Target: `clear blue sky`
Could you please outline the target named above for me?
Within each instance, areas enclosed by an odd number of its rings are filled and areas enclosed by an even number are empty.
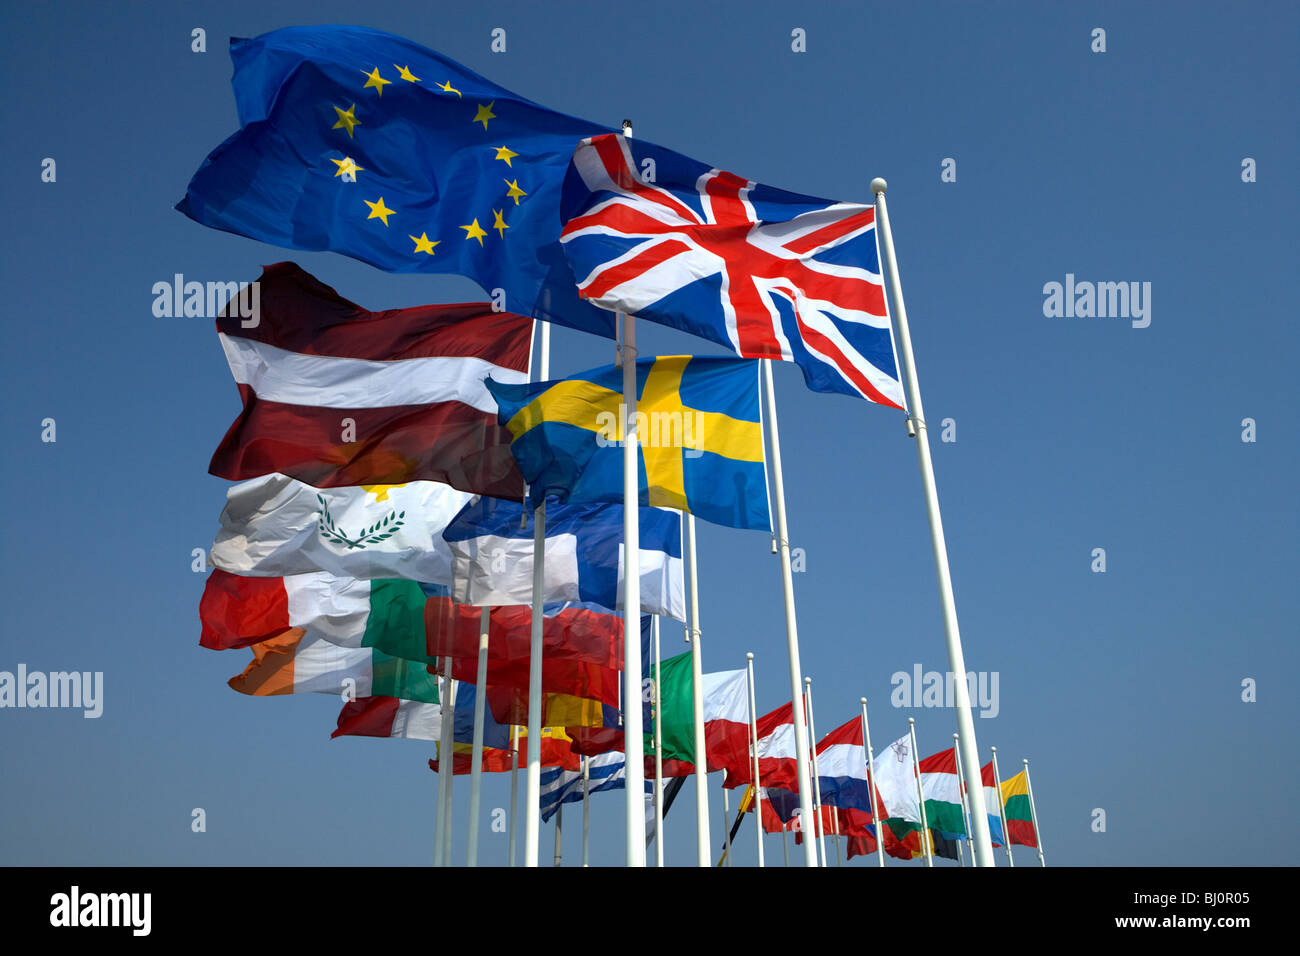
[[[370,309],[484,298],[459,277],[391,276],[339,256],[288,251],[202,228],[171,209],[204,155],[236,128],[226,39],[302,23],[360,23],[410,37],[547,106],[611,125],[632,116],[638,135],[768,184],[828,198],[869,201],[869,179],[884,175],[929,421],[955,419],[957,441],[933,446],[968,668],[999,673],[1000,714],[975,721],[982,756],[996,744],[1005,776],[1029,757],[1049,864],[1293,864],[1300,845],[1279,809],[1299,803],[1297,671],[1296,328],[1298,8],[1292,3],[593,4],[225,3],[6,6],[3,10],[4,175],[6,344],[3,354],[3,614],[0,669],[104,671],[104,716],[87,721],[77,711],[0,710],[5,779],[0,816],[0,864],[426,864],[431,852],[435,783],[424,742],[329,738],[340,702],[321,695],[252,700],[225,687],[246,653],[201,650],[191,549],[210,547],[227,483],[206,474],[207,461],[240,404],[209,320],[154,318],[151,285],[178,272],[197,280],[255,279],[262,264],[289,258]],[[913,715],[923,754],[951,745],[952,710],[890,707],[891,673],[948,667],[915,452],[897,412],[805,390],[798,370],[776,368],[792,539],[808,558],[796,582],[804,671],[814,679],[819,732],[849,720],[867,695],[877,747],[901,736]],[[700,525],[706,670],[738,668],[755,652],[760,712],[788,700],[778,569],[765,535]],[[1152,322],[1044,317],[1042,286],[1070,273],[1080,280],[1151,282]],[[612,361],[613,343],[558,329],[551,371],[561,374]],[[622,862],[622,798],[593,798],[593,863]],[[693,791],[686,787],[666,826],[669,863],[694,861]],[[718,352],[705,341],[642,324],[644,353]],[[484,825],[482,859],[504,862],[506,841]],[[486,806],[507,806],[507,779],[488,781]],[[208,52],[190,52],[191,28],[207,29]],[[57,182],[40,182],[42,158],[57,160]],[[489,51],[494,27],[507,30],[507,52]],[[1106,29],[1106,53],[1090,52],[1092,28]],[[1242,158],[1256,159],[1258,182],[1242,183]],[[194,807],[207,811],[207,833],[190,832]],[[57,420],[57,443],[40,442],[44,418]],[[458,778],[456,819],[464,821],[468,787]],[[1107,572],[1090,572],[1093,548],[1106,549]],[[1243,678],[1258,681],[1257,703],[1241,701]],[[943,158],[956,159],[957,182],[940,181]],[[792,29],[806,30],[807,53],[791,52]],[[1257,421],[1257,442],[1240,440],[1245,417]],[[577,861],[576,827],[567,828],[567,861]],[[1091,831],[1094,807],[1107,812],[1105,833]],[[755,859],[748,829],[736,861]],[[664,653],[686,649],[669,626]],[[722,835],[714,776],[714,843]]]

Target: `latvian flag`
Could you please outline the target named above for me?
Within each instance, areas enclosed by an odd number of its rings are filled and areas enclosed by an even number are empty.
[[[214,454],[209,471],[218,477],[240,480],[279,472],[316,487],[407,483],[416,480],[439,481],[468,492],[519,499],[525,486],[509,448],[511,434],[497,422],[497,405],[483,381],[527,382],[533,320],[492,309],[485,303],[427,306],[371,313],[342,297],[291,262],[266,266],[259,281],[258,308],[250,319],[228,316],[217,319],[218,335],[245,406]]]

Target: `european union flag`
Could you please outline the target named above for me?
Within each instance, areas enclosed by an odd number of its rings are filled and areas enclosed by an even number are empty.
[[[674,508],[729,527],[771,530],[757,383],[757,362],[721,357],[662,356],[637,362],[638,485],[641,505]],[[486,381],[498,404],[499,421],[512,433],[511,451],[529,483],[533,498],[553,497],[564,503],[622,502],[623,498],[623,412],[620,367],[605,366],[558,381],[516,385]]]
[[[201,224],[289,248],[339,252],[391,272],[458,273],[506,294],[503,309],[609,337],[614,335],[614,315],[578,299],[574,277],[558,243],[560,197],[567,167],[579,140],[611,130],[543,108],[498,86],[449,59],[403,38],[357,26],[286,27],[254,39],[232,39],[233,83],[241,128],[206,157],[176,208]]]

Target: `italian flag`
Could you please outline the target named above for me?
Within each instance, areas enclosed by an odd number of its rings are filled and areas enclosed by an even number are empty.
[[[745,766],[750,759],[748,700],[745,669],[702,674],[703,707],[707,771]],[[660,661],[661,679],[660,700],[664,758],[696,764],[693,707],[693,678],[691,652]],[[652,749],[654,737],[652,724],[647,724],[646,747]],[[653,668],[645,676],[653,677]]]
[[[1026,772],[1022,770],[1019,774],[1001,783],[1001,794],[1008,831],[1007,836],[1011,845],[1038,846],[1036,831],[1030,804]]]

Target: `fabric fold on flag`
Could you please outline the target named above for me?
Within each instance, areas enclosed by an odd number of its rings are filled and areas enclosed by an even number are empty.
[[[457,603],[467,605],[531,605],[534,514],[521,503],[481,497],[466,504],[441,533],[451,553],[451,596]],[[623,562],[622,532],[623,506],[613,504],[557,505],[547,507],[543,600],[548,603],[574,602],[615,612],[621,609]],[[639,565],[642,611],[685,620],[680,515],[667,509],[641,508]]]
[[[493,309],[489,302],[419,307],[371,313],[346,300],[291,262],[267,266],[257,282],[259,307],[253,325],[230,310],[216,322],[220,341],[244,406],[212,457],[210,473],[236,481],[279,472],[317,487],[398,484],[418,480],[443,482],[463,491],[519,499],[525,486],[509,448],[511,434],[498,422],[496,401],[482,383],[485,377],[512,383],[527,382],[533,320]]]
[[[324,571],[338,576],[362,579],[397,578],[448,585],[451,580],[451,552],[443,538],[444,529],[473,496],[440,483],[430,482],[319,489],[281,474],[271,474],[236,485],[227,490],[227,504],[220,517],[221,526],[210,553],[213,565],[232,574],[271,577]]]
[[[451,59],[400,37],[359,26],[293,26],[230,43],[239,129],[207,155],[176,209],[203,225],[285,247],[344,254],[390,272],[455,273],[470,277],[486,290],[501,289],[511,310],[613,339],[613,316],[578,299],[573,275],[558,245],[560,197],[575,142],[610,129],[548,110],[493,83]]]
[[[344,705],[338,717],[336,730],[331,733],[331,738],[342,736],[361,736],[437,740],[441,732],[441,711],[440,704],[380,696],[369,696],[350,701]]]
[[[424,664],[392,657],[370,648],[344,648],[319,639],[306,638],[301,632],[291,629],[280,636],[252,645],[253,660],[241,674],[231,678],[228,683],[235,691],[254,696],[267,696],[309,692],[354,695],[358,697],[391,697],[430,703],[438,703],[437,681]]]
[[[838,203],[775,189],[707,165],[642,140],[607,133],[578,143],[564,186],[561,241],[582,297],[604,308],[690,332],[727,347],[741,357],[795,361],[811,390],[851,395],[900,409],[904,404],[877,247],[874,206]],[[641,166],[653,161],[655,182],[642,181]]]

